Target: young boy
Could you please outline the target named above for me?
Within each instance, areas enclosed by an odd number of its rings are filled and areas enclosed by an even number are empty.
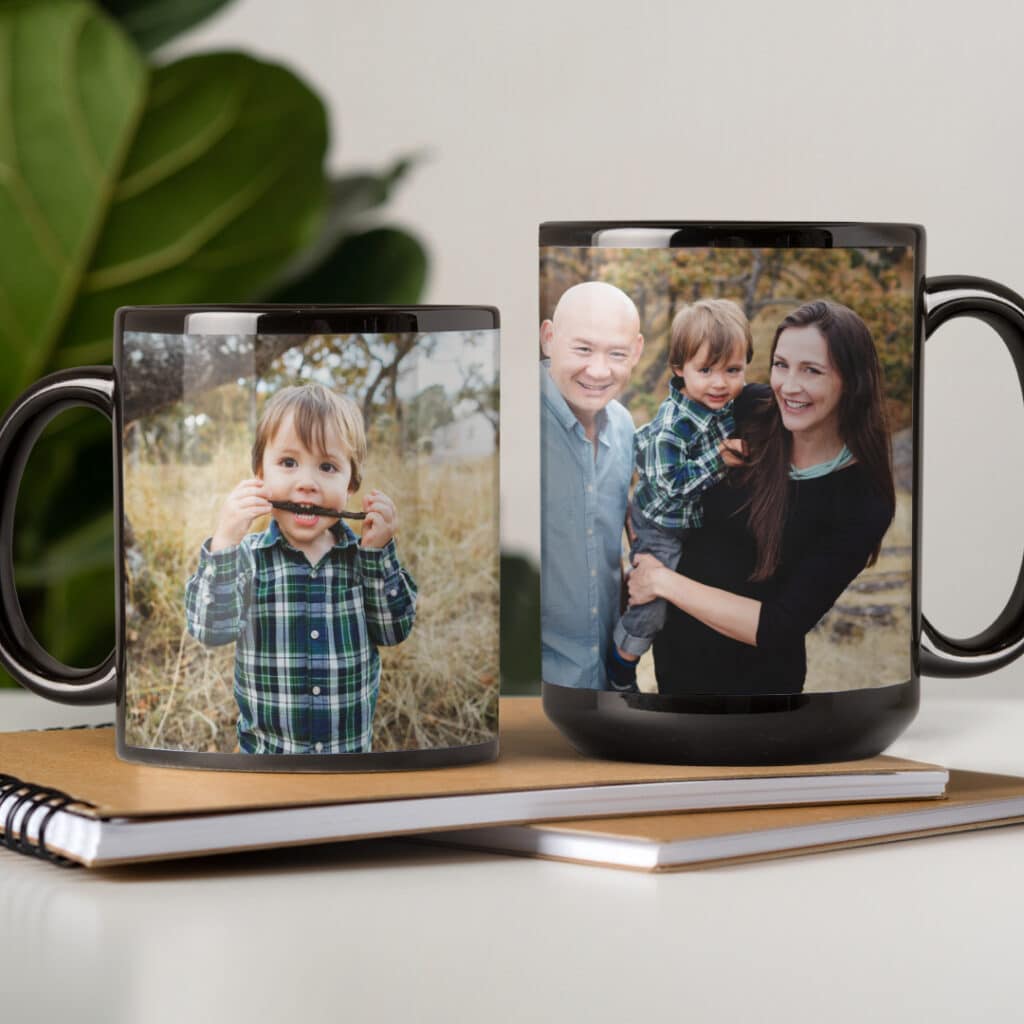
[[[352,400],[313,383],[281,389],[265,404],[251,453],[254,478],[241,481],[224,500],[213,536],[201,547],[198,570],[186,585],[187,630],[204,645],[221,645],[236,641],[234,692],[239,712],[237,727],[240,749],[247,753],[336,753],[369,751],[380,676],[378,645],[398,645],[409,635],[415,618],[416,585],[395,554],[397,511],[389,497],[373,489],[362,501],[365,518],[361,540],[339,519],[311,513],[273,509],[272,500],[339,511],[360,485],[366,442],[361,412]],[[269,512],[273,517],[266,531],[248,533],[252,520]]]
[[[742,453],[742,442],[728,437],[735,429],[731,406],[745,385],[745,368],[754,354],[750,324],[740,308],[730,300],[704,299],[683,308],[672,320],[669,363],[673,373],[668,395],[652,420],[635,434],[635,459],[639,479],[633,495],[630,516],[634,539],[631,555],[648,552],[673,569],[681,556],[683,531],[702,525],[702,493],[724,477],[727,465],[722,452]],[[627,609],[616,625],[605,668],[612,689],[636,690],[636,664],[664,623],[665,605],[661,599]]]

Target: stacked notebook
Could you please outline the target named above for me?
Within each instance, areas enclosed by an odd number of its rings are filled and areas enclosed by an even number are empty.
[[[459,830],[432,837],[431,841],[479,849],[655,872],[674,871],[848,848],[1024,822],[1024,779],[979,773],[951,771],[944,800],[872,801],[851,804],[646,815]]]
[[[65,863],[103,866],[242,850],[388,836],[413,836],[484,849],[651,870],[662,870],[927,835],[1024,820],[1024,779],[969,774],[885,756],[842,764],[756,768],[667,766],[591,760],[576,753],[545,718],[538,698],[501,699],[501,757],[489,764],[397,773],[322,775],[191,771],[130,764],[116,758],[112,728],[0,733],[0,840],[11,849]]]

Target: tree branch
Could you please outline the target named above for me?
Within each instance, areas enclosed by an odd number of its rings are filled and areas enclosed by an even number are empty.
[[[177,402],[237,379],[261,374],[278,357],[306,340],[306,335],[212,336],[132,333],[125,337],[125,372],[122,377],[125,423],[156,413]]]

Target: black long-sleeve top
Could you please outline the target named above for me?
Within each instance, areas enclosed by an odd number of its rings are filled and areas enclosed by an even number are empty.
[[[677,571],[701,583],[762,602],[755,647],[724,636],[669,603],[666,621],[654,644],[655,669],[660,693],[745,695],[802,692],[806,674],[805,634],[823,617],[853,578],[860,573],[891,522],[893,512],[886,498],[874,492],[864,468],[855,463],[820,478],[789,482],[789,499],[779,566],[772,579],[750,582],[757,551],[744,508],[749,494],[726,480],[704,494],[704,527],[688,533]]]

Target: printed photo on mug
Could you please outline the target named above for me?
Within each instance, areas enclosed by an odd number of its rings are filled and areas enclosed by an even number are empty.
[[[558,686],[656,694],[758,695],[841,691],[905,683],[911,676],[915,266],[912,246],[805,247],[660,247],[639,242],[595,246],[542,246],[540,276],[543,681]]]
[[[125,330],[123,341],[125,376],[123,452],[125,595],[125,746],[218,754],[329,755],[439,749],[481,744],[495,737],[499,686],[498,411],[497,331],[256,335],[205,333],[174,335]]]

